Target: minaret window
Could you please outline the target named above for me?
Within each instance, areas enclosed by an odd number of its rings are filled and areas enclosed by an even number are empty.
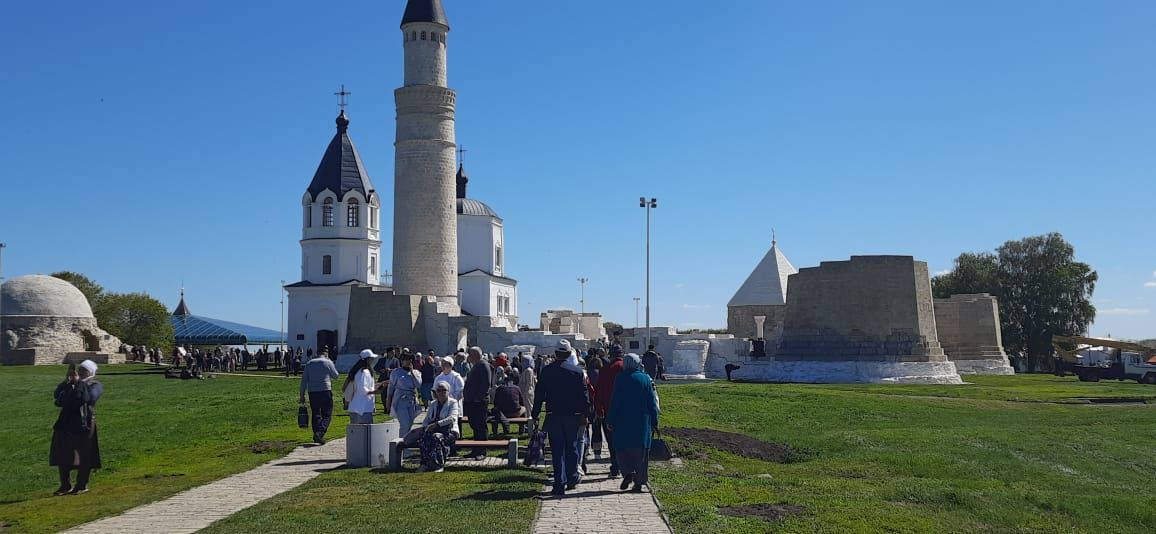
[[[347,214],[347,227],[356,227],[360,226],[360,206],[357,199],[351,199],[348,201]]]
[[[326,198],[323,203],[323,226],[328,227],[334,226],[334,202],[332,198]]]
[[[332,275],[332,255],[324,255],[322,258],[322,275]]]

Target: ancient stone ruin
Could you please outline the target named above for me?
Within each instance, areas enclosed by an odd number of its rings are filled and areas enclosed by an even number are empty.
[[[766,360],[740,358],[741,368],[734,373],[735,378],[781,382],[860,382],[957,384],[962,383],[953,363],[948,360],[938,340],[927,264],[907,256],[854,256],[848,261],[824,262],[818,267],[805,268],[790,276],[782,335],[779,340],[767,339],[778,349]]]
[[[1002,337],[997,298],[987,294],[961,294],[945,299],[934,299],[935,317],[939,339],[944,351],[956,367],[960,374],[987,374],[1012,375],[1014,371],[1002,346]]]
[[[0,290],[0,365],[46,365],[66,363],[78,363],[88,358],[98,363],[123,363],[125,357],[117,351],[122,344],[120,340],[100,329],[85,296],[75,287],[66,281],[46,275],[28,275],[14,278],[4,283]]]

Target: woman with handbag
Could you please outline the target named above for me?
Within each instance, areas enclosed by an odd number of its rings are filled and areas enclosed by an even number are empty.
[[[649,452],[652,442],[652,434],[658,429],[658,410],[653,382],[644,370],[640,356],[630,353],[623,360],[623,370],[614,381],[610,408],[607,413],[607,426],[613,434],[613,445],[623,479],[619,489],[625,490],[633,483],[632,492],[641,492],[644,485],[648,485],[648,472]]]
[[[434,387],[434,398],[427,412],[423,426],[423,432],[421,438],[421,466],[418,471],[443,472],[445,461],[453,444],[460,436],[458,421],[461,415],[460,405],[457,400],[449,395],[449,385],[445,382],[437,382]]]
[[[79,495],[87,492],[91,471],[102,467],[94,411],[95,405],[103,392],[103,386],[95,380],[97,365],[90,360],[86,360],[78,366],[69,366],[65,381],[57,386],[54,396],[56,405],[62,408],[53,429],[50,454],[50,465],[58,467],[60,484],[54,495],[58,496],[68,494]],[[77,470],[76,485],[71,484],[71,470]]]

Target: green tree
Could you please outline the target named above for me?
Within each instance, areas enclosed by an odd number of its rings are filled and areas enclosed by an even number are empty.
[[[101,327],[130,345],[142,345],[161,348],[166,351],[170,349],[174,338],[174,333],[170,320],[170,314],[163,304],[145,293],[106,293],[99,300],[94,311]]]
[[[1048,370],[1052,364],[1051,335],[1065,335],[1085,334],[1097,311],[1091,301],[1098,275],[1089,265],[1075,260],[1074,248],[1057,232],[1008,242],[998,248],[1000,310],[1003,326],[1003,340],[1007,352],[1026,354],[1029,371]]]
[[[63,271],[54,273],[50,276],[67,281],[79,289],[84,295],[91,306],[95,307],[99,298],[103,295],[103,287],[83,274],[69,271]]]
[[[1087,264],[1075,261],[1074,248],[1057,233],[1005,242],[995,253],[965,253],[956,258],[953,271],[932,279],[933,292],[936,298],[946,298],[955,294],[988,293],[998,298],[1004,347],[1010,356],[1024,356],[1030,372],[1049,370],[1052,365],[1051,335],[1082,335],[1096,315],[1091,299],[1098,276]]]
[[[954,268],[948,273],[932,278],[932,289],[935,298],[948,298],[952,295],[965,294],[987,293],[999,297],[999,283],[998,279],[999,265],[998,258],[994,254],[981,252],[982,253],[963,253],[954,260]]]

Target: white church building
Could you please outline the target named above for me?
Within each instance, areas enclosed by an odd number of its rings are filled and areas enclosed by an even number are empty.
[[[404,84],[394,92],[397,114],[395,153],[393,268],[392,284],[382,279],[381,200],[349,135],[349,120],[343,108],[337,119],[337,128],[301,201],[301,281],[287,285],[289,345],[295,348],[343,352],[400,345],[442,352],[476,344],[508,346],[520,342],[546,346],[557,341],[518,333],[517,281],[510,277],[505,261],[504,221],[486,203],[466,197],[468,177],[455,156],[456,92],[447,86],[446,64],[449,25],[440,0],[408,0],[401,24],[404,55]]]

